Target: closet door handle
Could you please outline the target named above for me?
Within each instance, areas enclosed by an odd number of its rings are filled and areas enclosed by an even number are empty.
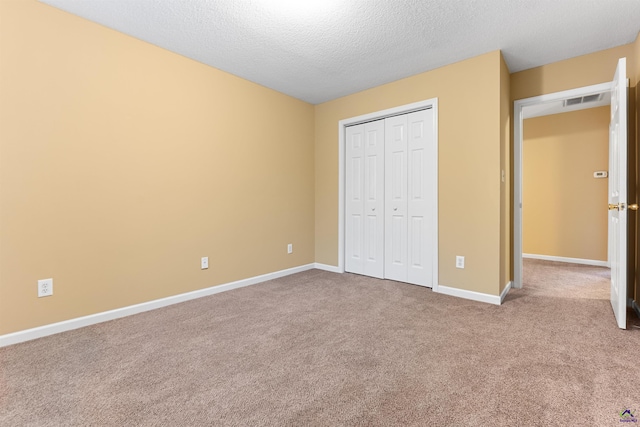
[[[370,210],[374,211],[377,209],[374,207]]]
[[[396,211],[399,209],[396,207],[394,207],[393,210]]]

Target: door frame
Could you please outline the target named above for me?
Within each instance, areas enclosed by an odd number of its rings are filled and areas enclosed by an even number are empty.
[[[339,121],[338,125],[339,145],[339,192],[338,261],[338,272],[345,273],[345,200],[346,166],[345,162],[346,152],[345,137],[346,127],[422,110],[433,109],[433,139],[435,143],[435,155],[438,156],[438,97],[425,100],[345,119]],[[429,226],[434,237],[433,248],[434,256],[432,260],[433,284],[432,290],[437,292],[438,286],[438,161],[435,170],[431,171],[430,178],[435,186],[435,200],[433,205],[433,221]]]
[[[609,91],[612,89],[612,82],[606,82],[604,83],[527,98],[514,101],[514,122],[513,157],[514,161],[513,184],[514,191],[513,206],[513,288],[522,288],[523,263],[522,258],[523,251],[522,244],[522,182],[523,140],[523,109],[526,107],[541,104],[552,101],[557,101]],[[608,254],[611,244],[611,233],[608,233]]]

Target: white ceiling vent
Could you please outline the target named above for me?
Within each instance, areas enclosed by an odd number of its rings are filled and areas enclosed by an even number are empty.
[[[604,93],[599,94],[587,95],[588,96],[572,98],[564,100],[563,107],[567,107],[592,102],[596,102],[602,100]]]

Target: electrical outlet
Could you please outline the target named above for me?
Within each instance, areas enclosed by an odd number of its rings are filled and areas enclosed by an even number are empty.
[[[287,253],[290,254],[293,252],[293,246],[292,244],[288,244],[287,247]]]
[[[464,264],[465,260],[464,256],[456,256],[456,268],[464,269]]]
[[[208,269],[209,265],[208,257],[202,257],[201,260],[201,269]]]
[[[53,278],[49,278],[47,279],[38,280],[38,297],[42,297],[51,296],[53,295]]]

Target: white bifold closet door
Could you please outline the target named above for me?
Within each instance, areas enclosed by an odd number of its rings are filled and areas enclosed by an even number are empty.
[[[433,248],[429,214],[435,204],[436,182],[430,182],[428,170],[437,162],[433,155],[433,110],[424,110],[346,128],[346,135],[346,188],[346,211],[345,268],[350,272],[432,287],[432,270]]]
[[[373,122],[346,128],[346,155],[347,163],[346,174],[346,201],[347,237],[345,243],[346,262],[345,267],[347,271],[379,278],[383,278],[384,267],[384,148],[385,128],[384,119]]]

